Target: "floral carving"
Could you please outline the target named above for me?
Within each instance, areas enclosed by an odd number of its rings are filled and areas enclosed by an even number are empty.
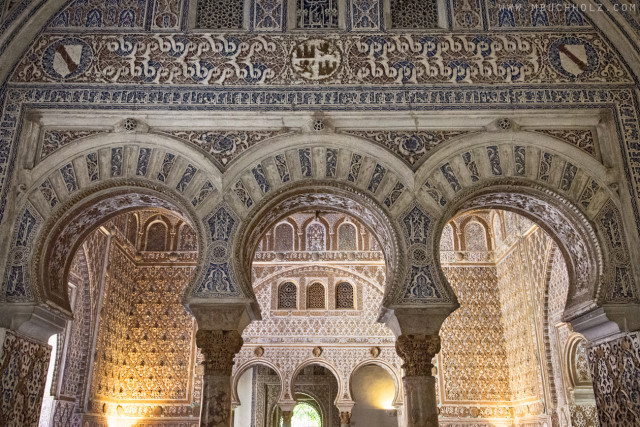
[[[409,377],[420,376],[432,376],[432,371],[433,367],[432,360],[435,355],[440,351],[441,345],[440,335],[430,335],[416,334],[414,335],[400,335],[396,342],[396,350],[404,362],[402,367],[405,371],[405,376]]]
[[[238,332],[234,330],[229,331],[217,330],[199,330],[196,334],[196,344],[201,350],[204,356],[204,371],[205,375],[231,375],[234,363],[234,357],[241,349],[243,342],[242,338]]]

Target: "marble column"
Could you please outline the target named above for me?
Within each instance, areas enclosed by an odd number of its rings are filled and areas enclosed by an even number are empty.
[[[203,353],[204,359],[204,370],[200,427],[231,427],[231,413],[232,409],[231,396],[231,375],[235,356],[241,349],[243,342],[240,333],[236,330],[205,330],[199,329],[196,335],[196,343]]]
[[[293,411],[282,411],[283,424],[282,427],[291,427],[291,422],[293,414]]]
[[[591,346],[588,350],[588,356],[600,425],[609,427],[636,426],[640,425],[640,332],[633,332],[612,340]]]
[[[340,426],[343,427],[350,427],[351,425],[351,412],[340,412]]]
[[[438,411],[436,402],[435,379],[432,374],[432,359],[440,350],[440,335],[411,334],[413,335],[400,335],[396,341],[396,351],[403,361],[404,376],[403,381],[405,404],[407,416],[407,427],[438,427]]]

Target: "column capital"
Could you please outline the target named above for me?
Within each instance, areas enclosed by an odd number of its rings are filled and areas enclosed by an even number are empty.
[[[340,421],[342,426],[350,426],[351,412],[341,411],[340,414]]]
[[[434,356],[440,351],[441,345],[441,341],[439,335],[435,335],[413,334],[414,335],[400,335],[396,341],[396,350],[399,356],[403,359],[403,363],[402,367],[405,371],[405,377],[426,376],[432,376],[432,372],[433,364],[431,363]]]
[[[293,400],[281,400],[277,403],[282,412],[289,412],[293,411],[293,408],[297,405],[297,401]]]
[[[204,356],[204,375],[221,375],[230,376],[232,371],[235,356],[240,350],[244,341],[237,330],[223,331],[225,330],[209,330],[199,329],[196,334],[196,344],[201,349]]]

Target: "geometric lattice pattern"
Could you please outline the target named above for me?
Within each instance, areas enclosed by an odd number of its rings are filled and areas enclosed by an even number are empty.
[[[392,27],[400,29],[421,29],[436,28],[438,23],[437,0],[391,0],[391,13]]]
[[[297,308],[297,288],[295,284],[291,282],[287,282],[280,285],[279,292],[278,307],[282,309],[293,309]]]
[[[496,267],[445,267],[444,272],[459,300],[461,307],[449,316],[441,328],[442,346],[440,359],[444,380],[444,395],[447,401],[494,401],[503,402],[511,400],[508,359],[501,316]]]
[[[325,309],[325,290],[323,285],[319,283],[313,283],[309,288],[307,292],[307,309]]]
[[[196,27],[200,29],[243,29],[243,0],[197,0]]]
[[[354,308],[354,292],[353,287],[350,283],[342,282],[337,285],[336,290],[336,309],[350,309]]]

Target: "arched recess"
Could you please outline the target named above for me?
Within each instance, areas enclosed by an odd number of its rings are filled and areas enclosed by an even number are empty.
[[[358,250],[359,246],[358,229],[356,225],[352,222],[348,221],[345,221],[338,225],[337,230],[338,241],[337,250],[342,251],[344,250],[349,251],[353,251]]]
[[[170,243],[169,239],[170,233],[170,222],[164,216],[160,216],[157,218],[150,218],[144,226],[144,233],[142,242],[144,243],[143,249],[146,251],[161,251],[170,250]]]
[[[573,333],[568,339],[565,345],[563,357],[566,370],[565,374],[569,382],[569,386],[577,397],[587,396],[593,399],[593,385],[586,352],[586,339],[581,334]]]
[[[472,216],[465,219],[460,225],[461,230],[463,231],[462,235],[464,240],[464,247],[466,251],[478,250],[483,251],[492,251],[493,249],[492,241],[490,232],[491,228],[489,224],[483,219],[477,216]],[[483,241],[481,242],[472,242],[471,248],[470,248],[468,236],[474,231],[472,227],[476,229],[475,232],[481,234]]]
[[[241,228],[234,248],[235,260],[237,261],[236,270],[247,289],[251,289],[251,281],[250,274],[253,255],[264,232],[286,217],[298,211],[331,210],[357,216],[370,227],[370,231],[377,236],[385,256],[386,272],[385,298],[388,298],[390,290],[402,284],[405,271],[404,249],[396,220],[388,215],[376,201],[349,186],[335,182],[314,180],[304,184],[293,185],[276,192],[253,209]]]
[[[295,231],[294,226],[287,221],[283,221],[275,227],[273,239],[274,239],[274,250],[278,252],[283,251],[293,251],[295,247],[295,238],[296,234]]]
[[[232,395],[231,397],[233,406],[240,406],[242,403],[238,395],[238,383],[242,375],[250,368],[261,365],[269,368],[276,372],[280,380],[281,393],[280,394],[280,399],[283,399],[285,389],[283,381],[283,376],[277,365],[273,363],[269,360],[264,358],[255,358],[237,367],[234,371],[232,378]]]
[[[392,404],[394,406],[398,406],[403,404],[402,384],[400,374],[400,373],[395,370],[393,366],[382,360],[378,359],[369,359],[363,361],[359,363],[353,368],[349,374],[349,379],[348,383],[351,388],[351,378],[354,373],[360,368],[365,366],[372,365],[377,366],[383,369],[392,377],[394,384],[395,388],[395,392]],[[349,395],[353,396],[352,391]]]
[[[306,360],[296,367],[288,381],[283,389],[284,393],[284,399],[289,399],[289,395],[292,399],[295,393],[293,392],[296,378],[301,372],[305,368],[312,365],[316,365],[321,366],[328,370],[335,378],[338,385],[338,389],[336,397],[333,403],[338,404],[345,392],[346,388],[346,379],[340,374],[340,370],[326,359],[320,358],[312,358]]]
[[[140,180],[115,180],[81,192],[72,197],[51,216],[42,227],[43,231],[36,241],[34,254],[31,262],[32,278],[41,300],[69,315],[71,311],[67,295],[65,283],[74,254],[87,236],[104,221],[124,212],[145,207],[162,208],[178,212],[186,218],[195,229],[200,250],[197,271],[201,269],[207,244],[204,238],[204,225],[189,202],[176,193],[158,185]]]

